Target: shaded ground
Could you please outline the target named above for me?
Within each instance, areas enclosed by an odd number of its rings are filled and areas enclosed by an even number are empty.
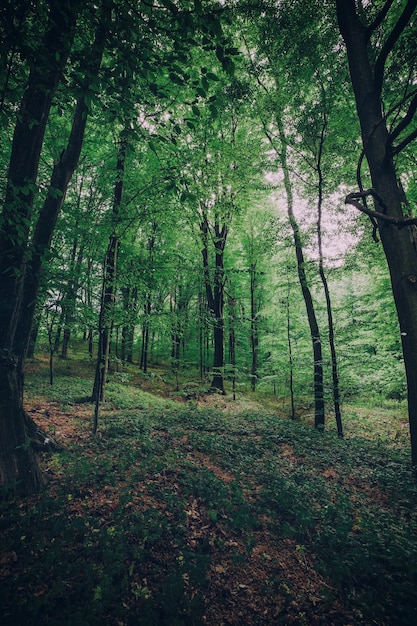
[[[0,572],[2,624],[106,624],[113,625],[192,624],[229,625],[254,624],[415,625],[417,621],[417,531],[416,490],[409,473],[404,417],[397,418],[393,409],[380,410],[392,436],[370,435],[371,423],[364,408],[349,423],[347,440],[339,441],[334,433],[318,434],[310,428],[308,414],[304,424],[293,423],[261,408],[253,399],[196,395],[187,401],[182,394],[173,402],[143,391],[136,380],[116,376],[108,388],[108,400],[101,412],[98,436],[91,437],[92,405],[84,401],[90,381],[73,375],[81,370],[62,372],[51,389],[45,382],[45,376],[34,367],[28,377],[28,408],[34,420],[66,446],[62,453],[41,456],[42,467],[49,478],[48,491],[34,498],[4,502],[0,511]]]

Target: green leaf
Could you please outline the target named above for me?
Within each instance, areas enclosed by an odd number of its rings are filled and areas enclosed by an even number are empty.
[[[212,104],[210,104],[209,107],[210,113],[213,119],[216,119],[218,116],[218,110],[216,106]]]

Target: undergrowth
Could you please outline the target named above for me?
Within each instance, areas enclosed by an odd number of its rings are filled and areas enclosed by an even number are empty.
[[[108,625],[259,624],[369,624],[414,626],[417,622],[417,491],[409,469],[408,448],[394,411],[384,407],[383,420],[388,427],[385,440],[380,431],[372,438],[372,419],[375,408],[349,405],[350,419],[347,439],[339,440],[334,432],[317,433],[306,423],[287,420],[268,409],[234,410],[232,401],[219,399],[218,406],[174,401],[145,391],[130,379],[116,375],[108,387],[97,436],[89,435],[91,405],[85,401],[90,384],[83,378],[62,374],[52,388],[34,371],[27,381],[27,405],[48,406],[48,420],[58,433],[63,431],[63,416],[71,420],[63,451],[39,459],[50,484],[38,497],[3,500],[0,511],[0,568],[2,625]]]

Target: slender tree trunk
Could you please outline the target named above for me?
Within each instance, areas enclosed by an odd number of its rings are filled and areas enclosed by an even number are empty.
[[[142,327],[142,343],[140,365],[141,368],[144,373],[147,373],[148,365],[150,330],[151,300],[151,293],[148,293],[146,297],[144,308],[144,319]]]
[[[313,383],[315,410],[315,427],[319,429],[324,429],[325,421],[324,390],[322,348],[321,337],[312,296],[308,283],[305,268],[305,262],[301,237],[298,224],[293,211],[293,197],[291,183],[289,176],[287,164],[285,138],[281,120],[279,118],[278,122],[282,146],[280,154],[280,158],[284,176],[284,183],[287,199],[287,208],[289,220],[292,229],[297,263],[298,276],[305,305],[310,331],[313,354]]]
[[[229,301],[229,358],[232,369],[232,386],[233,400],[236,400],[236,335],[235,331],[236,321],[236,299],[230,296]]]
[[[132,363],[133,359],[133,346],[137,306],[138,292],[138,288],[129,286],[122,289],[123,308],[125,316],[125,322],[122,328],[121,357],[122,361],[125,362]],[[133,266],[130,271],[134,271]]]
[[[111,236],[105,258],[103,272],[103,276],[101,300],[98,329],[98,342],[95,376],[91,400],[105,402],[105,387],[108,368],[111,327],[111,317],[113,309],[114,297],[114,283],[116,270],[118,243],[118,238],[115,236]]]
[[[199,326],[198,330],[199,334],[199,360],[200,378],[202,382],[207,371],[208,355],[208,339],[207,316],[207,305],[203,295],[200,291],[199,296]]]
[[[73,249],[70,263],[68,283],[65,290],[64,300],[65,304],[64,334],[60,358],[66,359],[68,356],[68,351],[75,312],[78,293],[80,288],[81,276],[81,269],[84,256],[84,251],[85,247],[82,243],[77,250],[78,242],[78,238],[76,237],[73,245]],[[78,228],[78,222],[75,227]]]
[[[385,63],[387,56],[408,23],[417,6],[416,0],[410,0],[404,5],[404,9],[391,31],[391,35],[382,49],[372,49],[370,38],[373,29],[364,25],[357,14],[355,0],[337,0],[337,13],[340,30],[346,46],[352,83],[361,130],[364,153],[368,163],[374,194],[375,210],[382,216],[378,221],[378,230],[387,260],[400,328],[408,392],[408,408],[411,444],[411,459],[413,467],[417,469],[417,254],[413,226],[398,227],[395,223],[390,223],[383,218],[398,220],[399,225],[404,219],[402,206],[403,194],[397,181],[399,177],[392,156],[402,148],[393,146],[393,137],[397,137],[394,127],[389,134],[384,113],[382,94]],[[403,132],[408,127],[403,125]],[[410,141],[413,136],[410,130]]]
[[[326,274],[324,268],[324,259],[322,241],[322,219],[323,197],[323,182],[322,159],[327,123],[326,115],[324,115],[321,135],[320,138],[316,164],[318,176],[318,205],[317,230],[319,257],[319,274],[322,282],[325,295],[328,326],[328,337],[331,356],[332,372],[332,386],[333,400],[338,437],[343,437],[343,430],[341,410],[339,380],[337,359],[331,299]]]
[[[222,226],[216,222],[214,225],[214,236],[215,262],[213,282],[212,287],[210,276],[209,256],[208,247],[208,235],[209,227],[207,218],[205,216],[200,225],[203,243],[202,255],[203,259],[203,267],[208,305],[212,315],[213,323],[213,340],[214,344],[213,365],[213,376],[210,389],[225,394],[224,381],[224,282],[225,278],[224,271],[224,251],[228,232],[225,224]]]
[[[252,263],[250,269],[250,286],[251,308],[251,329],[250,333],[251,349],[251,388],[252,392],[255,392],[256,388],[258,364],[258,349],[259,345],[258,322],[257,318],[258,316],[258,312],[256,304],[256,289],[257,285],[256,274],[256,263]]]
[[[290,304],[290,298],[288,292],[286,300],[287,339],[288,351],[289,378],[290,399],[291,403],[291,419],[296,419],[295,402],[294,398],[293,363],[293,357],[291,335],[291,327]]]
[[[126,158],[127,142],[124,132],[121,138],[116,167],[116,180],[114,189],[113,210],[113,231],[110,237],[104,263],[101,303],[99,316],[98,343],[98,352],[96,364],[96,370],[92,396],[93,401],[97,402],[97,398],[102,403],[105,399],[105,387],[109,364],[109,354],[113,312],[116,288],[117,260],[119,241],[117,230],[120,219],[120,209],[123,193]],[[94,433],[97,428],[98,409],[97,408],[93,427]]]

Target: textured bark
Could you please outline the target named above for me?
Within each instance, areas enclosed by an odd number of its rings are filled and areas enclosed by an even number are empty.
[[[26,415],[23,409],[23,375],[21,363],[18,359],[14,359],[7,355],[0,355],[0,486],[13,492],[24,495],[37,492],[43,485],[44,481],[38,466],[30,438],[30,433],[27,427]]]
[[[40,213],[35,229],[31,245],[31,259],[27,266],[23,288],[23,297],[18,327],[16,335],[19,344],[16,348],[24,359],[27,350],[45,254],[49,250],[56,223],[71,179],[78,164],[84,139],[89,110],[83,94],[78,100],[73,119],[70,135],[66,147],[61,154],[53,169],[48,193]],[[84,91],[86,91],[92,80],[98,74],[101,64],[108,27],[108,14],[104,13],[96,34],[95,41],[93,45],[84,83]],[[67,328],[67,320],[64,318],[64,328]]]

